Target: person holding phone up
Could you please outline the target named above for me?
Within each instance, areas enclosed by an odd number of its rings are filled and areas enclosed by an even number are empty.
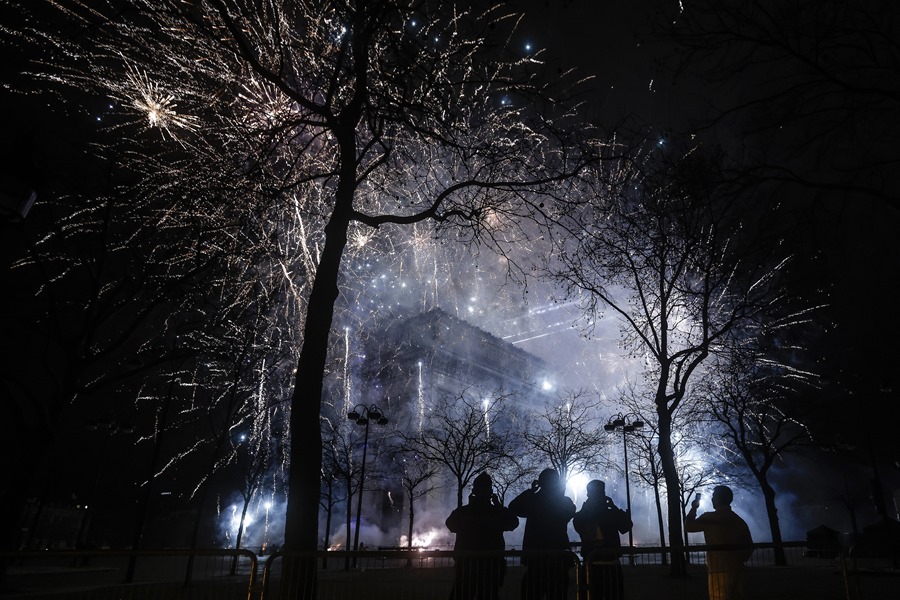
[[[700,504],[700,494],[696,496],[686,517],[684,525],[686,532],[704,532],[705,544],[712,546],[730,546],[719,550],[708,550],[706,554],[706,563],[708,575],[708,591],[710,600],[739,600],[743,597],[742,582],[746,562],[752,553],[752,537],[747,523],[732,510],[733,492],[729,487],[721,485],[715,487],[712,496],[712,505],[714,510],[697,516],[697,510]]]
[[[623,574],[620,562],[621,534],[627,533],[633,525],[630,513],[617,507],[612,499],[605,494],[605,483],[600,480],[592,480],[586,485],[587,497],[581,508],[574,516],[573,525],[581,537],[582,545],[581,553],[586,567],[586,577],[584,587],[590,600],[622,600],[624,596]]]
[[[558,600],[567,598],[569,582],[569,570],[574,564],[576,557],[572,554],[568,537],[567,528],[576,511],[575,503],[564,494],[564,485],[556,469],[546,468],[540,474],[538,480],[509,503],[509,508],[518,516],[526,519],[523,541],[523,552],[522,563],[527,567],[521,585],[521,600]]]

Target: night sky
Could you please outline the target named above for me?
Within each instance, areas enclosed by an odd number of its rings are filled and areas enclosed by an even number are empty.
[[[812,451],[785,465],[778,477],[786,495],[796,496],[786,513],[789,517],[808,510],[805,526],[830,517],[813,505],[834,504],[844,481],[864,482],[871,476],[870,449],[889,490],[900,489],[900,385],[897,368],[900,321],[897,316],[897,286],[900,279],[900,255],[896,247],[900,222],[900,201],[894,188],[893,204],[856,196],[824,197],[799,191],[781,200],[794,205],[789,214],[799,217],[794,235],[789,239],[804,266],[794,282],[798,294],[812,294],[828,304],[817,316],[811,343],[803,359],[821,378],[821,390],[805,399],[820,437],[839,443],[843,451],[827,453]],[[681,139],[697,121],[707,116],[710,105],[723,106],[733,97],[733,86],[715,87],[696,75],[675,74],[674,43],[656,34],[654,25],[677,13],[680,0],[578,0],[558,1],[522,0],[528,12],[519,42],[545,49],[546,59],[596,76],[587,93],[590,115],[611,127],[622,123],[629,128],[645,127],[662,140]],[[4,89],[0,90],[4,136],[0,148],[0,172],[21,182],[49,170],[65,168],[63,157],[70,147],[78,147],[80,132],[91,125],[58,112],[48,113],[44,103],[9,93],[17,84],[14,59],[3,64]],[[20,223],[2,223],[2,243],[4,278],[13,258],[20,256],[36,233]],[[539,340],[521,346],[565,370],[558,348],[585,343],[572,331],[548,344]],[[19,353],[22,346],[10,337],[24,331],[18,316],[29,312],[14,303],[3,318],[5,352]],[[79,449],[89,456],[106,449],[105,443],[88,436]],[[29,290],[16,290],[6,296],[16,303],[28,303]],[[788,539],[802,535],[802,527],[785,527]],[[583,370],[568,374],[574,382],[591,376]],[[897,122],[888,125],[885,131],[897,131]],[[841,517],[834,522],[846,526]]]

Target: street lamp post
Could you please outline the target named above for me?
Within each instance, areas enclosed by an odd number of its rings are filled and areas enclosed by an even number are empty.
[[[621,428],[623,439],[624,469],[625,473],[626,497],[626,509],[630,518],[631,512],[631,502],[627,444],[627,434],[632,433],[644,426],[643,421],[639,420],[635,414],[631,413],[624,415],[620,413],[610,418],[603,429],[608,432],[614,432]],[[628,531],[629,548],[633,548],[633,528]],[[629,555],[629,562],[632,566],[635,560],[633,553]]]
[[[357,555],[359,547],[359,534],[361,519],[361,511],[364,482],[367,451],[369,428],[369,422],[373,420],[379,425],[384,425],[388,423],[388,419],[381,410],[374,403],[368,407],[360,404],[353,408],[348,414],[348,419],[356,424],[364,427],[364,434],[363,453],[360,472],[360,486],[358,494],[356,516],[356,524],[354,536],[354,549],[353,566],[356,567],[357,561]]]

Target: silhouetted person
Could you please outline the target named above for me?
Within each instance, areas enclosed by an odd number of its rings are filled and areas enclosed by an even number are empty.
[[[598,480],[591,480],[587,485],[587,497],[581,508],[573,517],[573,524],[582,541],[581,553],[585,561],[587,575],[586,586],[590,600],[620,600],[624,599],[623,575],[618,551],[621,547],[620,534],[628,533],[633,524],[629,513],[617,507],[611,498],[605,495],[605,482]]]
[[[707,551],[706,560],[708,575],[708,588],[710,600],[739,600],[742,596],[742,581],[745,563],[752,553],[752,537],[748,526],[742,518],[732,511],[733,491],[726,486],[715,486],[711,500],[715,511],[702,513],[698,518],[696,514],[700,501],[699,493],[695,498],[685,519],[685,532],[703,532],[706,545],[741,545],[747,548]]]
[[[509,508],[504,507],[492,490],[492,480],[486,472],[475,477],[468,504],[453,510],[445,522],[448,529],[456,535],[454,550],[455,574],[451,600],[467,600],[475,598],[482,600],[496,600],[505,575],[506,561],[502,554],[505,549],[504,532],[515,530],[520,521]]]
[[[527,566],[522,582],[521,595],[524,600],[561,600],[567,597],[569,575],[568,571],[572,564],[567,529],[568,523],[575,514],[575,503],[564,494],[564,487],[556,470],[544,469],[531,487],[520,494],[509,503],[509,508],[517,515],[526,519],[523,540],[523,554],[522,563]]]

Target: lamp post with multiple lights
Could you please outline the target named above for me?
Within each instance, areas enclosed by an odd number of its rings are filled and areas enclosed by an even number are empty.
[[[348,414],[349,420],[364,428],[363,452],[360,473],[360,486],[358,494],[356,516],[356,524],[354,536],[354,551],[353,566],[356,566],[357,557],[356,554],[359,548],[359,534],[361,519],[361,511],[364,482],[369,430],[369,424],[371,420],[380,425],[386,425],[388,420],[383,411],[374,404],[367,406],[360,404],[353,408]]]
[[[626,509],[629,515],[631,514],[631,500],[627,445],[627,435],[636,431],[644,426],[643,421],[639,420],[635,414],[631,413],[624,415],[620,413],[609,419],[606,425],[604,425],[604,430],[608,432],[613,432],[622,429],[626,494]],[[633,549],[633,533],[631,528],[628,532],[629,547]],[[630,564],[634,565],[634,554],[629,555]]]

